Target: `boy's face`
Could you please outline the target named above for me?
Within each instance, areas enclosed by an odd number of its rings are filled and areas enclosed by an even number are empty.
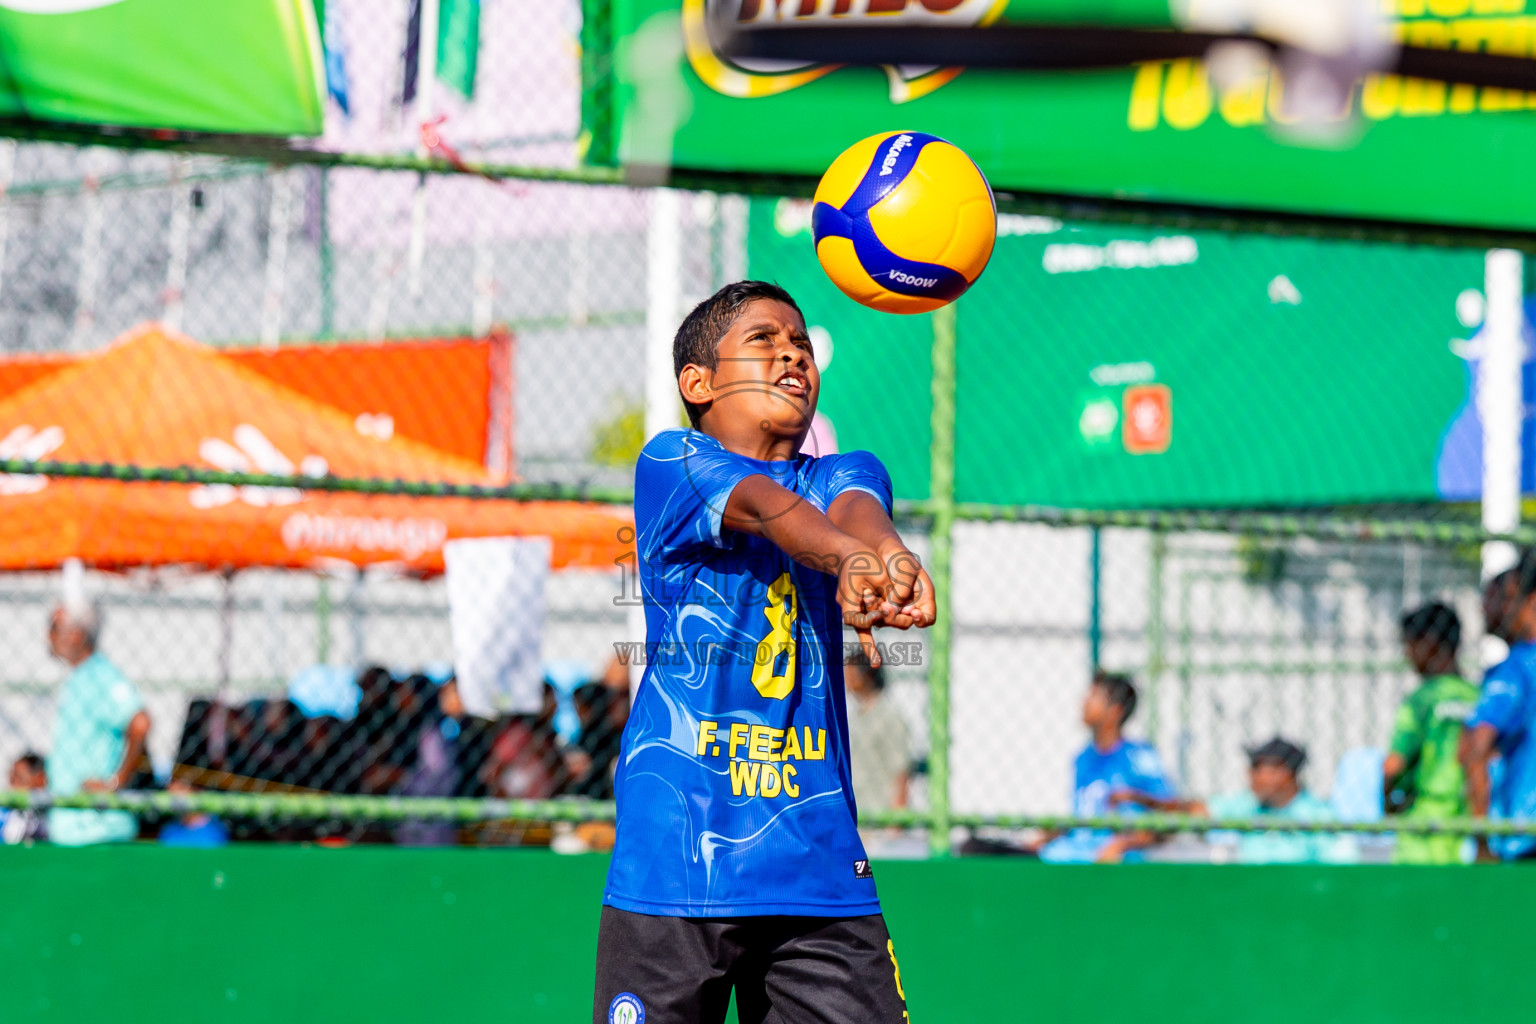
[[[1443,642],[1440,638],[1427,636],[1405,640],[1405,650],[1410,663],[1418,674],[1427,675],[1433,667],[1444,662]]]
[[[1515,631],[1520,603],[1516,599],[1516,579],[1502,576],[1493,579],[1486,585],[1483,596],[1483,606],[1486,632],[1506,641],[1511,640]]]
[[[802,436],[809,430],[819,394],[819,374],[803,317],[791,306],[773,299],[756,299],[745,306],[717,346],[717,367],[700,375],[708,390],[709,414],[734,424],[755,425],[764,432],[779,437]]]
[[[1108,692],[1103,686],[1091,685],[1088,690],[1082,707],[1082,720],[1084,725],[1091,729],[1096,729],[1116,722],[1121,713],[1121,709],[1110,701]]]

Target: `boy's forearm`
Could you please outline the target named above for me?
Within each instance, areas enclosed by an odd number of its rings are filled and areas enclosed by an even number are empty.
[[[767,539],[800,563],[819,570],[835,574],[844,560],[859,552],[870,550],[871,546],[841,529],[829,518],[804,499],[764,476],[754,476],[741,481],[732,491],[722,520],[726,527]]]
[[[1208,816],[1208,808],[1204,802],[1196,799],[1162,798],[1152,796],[1148,794],[1137,794],[1134,802],[1138,803],[1150,810],[1158,813],[1181,814],[1204,817]]]
[[[905,550],[905,544],[878,499],[864,491],[851,490],[840,494],[829,507],[827,516],[837,528],[883,556],[889,551],[898,548]]]

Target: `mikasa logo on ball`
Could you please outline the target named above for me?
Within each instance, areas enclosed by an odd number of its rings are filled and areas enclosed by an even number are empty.
[[[883,161],[880,176],[886,176],[891,174],[901,151],[909,146],[913,141],[911,135],[904,134],[897,137],[889,149]]]
[[[707,86],[719,93],[737,98],[755,98],[779,95],[837,71],[842,65],[791,62],[727,57],[716,50],[706,23],[712,18],[742,24],[823,21],[845,24],[868,19],[879,23],[976,26],[990,24],[1001,16],[1008,0],[683,0],[683,24],[688,62]],[[887,67],[892,103],[905,103],[931,93],[956,78],[963,68]]]

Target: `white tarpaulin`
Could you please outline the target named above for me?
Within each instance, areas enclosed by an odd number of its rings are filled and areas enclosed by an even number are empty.
[[[546,613],[545,588],[550,569],[552,542],[544,537],[460,539],[444,544],[455,668],[459,692],[467,712],[480,717],[538,712],[542,703],[541,645]]]

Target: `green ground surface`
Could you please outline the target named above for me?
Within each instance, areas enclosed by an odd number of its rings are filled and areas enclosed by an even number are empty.
[[[255,845],[190,852],[146,846],[109,849],[7,849],[0,852],[0,951],[4,1020],[205,1022],[586,1021],[605,858],[503,850],[330,849]],[[1532,1018],[1536,1000],[1528,991],[1529,925],[1536,917],[1536,873],[1518,868],[1295,867],[1251,868],[1175,865],[1073,868],[1002,859],[876,864],[914,1022],[992,1021],[1394,1022]]]

